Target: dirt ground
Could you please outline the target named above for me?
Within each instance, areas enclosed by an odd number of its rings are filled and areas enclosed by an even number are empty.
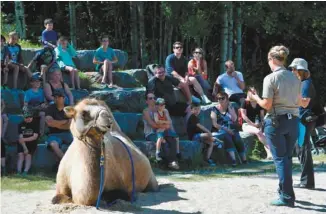
[[[102,213],[149,213],[153,214],[160,213],[165,214],[210,213],[244,213],[248,214],[261,213],[287,213],[285,214],[321,213],[326,212],[326,172],[323,170],[315,173],[316,185],[316,190],[295,189],[297,199],[295,208],[277,207],[270,207],[268,203],[276,197],[277,177],[275,173],[256,176],[245,176],[230,178],[218,178],[196,179],[192,180],[192,174],[179,176],[163,177],[158,177],[161,189],[159,193],[142,193],[138,194],[138,200],[133,204],[123,201],[119,201],[114,205],[108,208],[104,202],[101,203],[101,209],[97,210],[93,207],[79,206],[71,204],[61,205],[52,205],[50,202],[55,193],[54,186],[52,190],[27,193],[8,191],[1,191],[1,214],[26,214],[57,213],[89,214]],[[299,178],[299,173],[294,173],[294,182],[296,183]],[[186,181],[181,178],[187,178]]]

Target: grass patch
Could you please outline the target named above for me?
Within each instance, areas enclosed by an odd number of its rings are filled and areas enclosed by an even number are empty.
[[[51,189],[55,183],[55,176],[53,175],[36,174],[34,175],[28,175],[24,177],[19,175],[15,175],[5,176],[1,178],[1,191],[8,190],[23,192],[42,191]]]
[[[38,43],[34,43],[29,40],[19,40],[19,42],[18,42],[21,46],[23,48],[42,48],[42,45]]]
[[[322,154],[320,155],[314,155],[312,156],[314,161],[321,162],[326,162],[326,154]]]

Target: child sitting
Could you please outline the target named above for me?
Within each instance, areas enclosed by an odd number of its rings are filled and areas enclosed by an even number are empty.
[[[44,46],[49,46],[47,47],[55,48],[55,45],[58,39],[58,35],[57,35],[56,31],[53,30],[53,20],[49,18],[44,20],[44,26],[45,28],[43,32],[42,33],[42,42]]]
[[[41,137],[44,133],[45,121],[45,110],[47,107],[47,103],[45,103],[45,98],[44,93],[42,88],[40,88],[42,79],[40,76],[40,73],[36,72],[37,73],[34,73],[30,81],[31,87],[30,89],[25,92],[24,103],[24,108],[28,107],[28,108],[32,109],[35,114],[39,117],[40,117],[40,128],[39,132]]]
[[[75,82],[77,86],[77,89],[80,89],[80,81],[78,73],[78,69],[77,69],[75,64],[72,59],[77,57],[77,54],[75,50],[68,42],[67,38],[65,37],[61,37],[58,41],[58,45],[55,49],[56,57],[58,64],[62,71],[65,71],[70,73],[70,78],[72,86],[72,89],[75,89]]]
[[[21,71],[27,74],[29,78],[33,75],[32,74],[28,68],[24,66],[24,62],[23,62],[21,46],[18,44],[19,38],[17,33],[16,32],[12,32],[10,33],[9,34],[9,40],[8,44],[9,56],[9,60],[10,58],[9,64],[12,68],[17,69],[17,67],[18,65],[18,71]],[[17,88],[18,74],[17,70],[16,71],[15,69],[13,81],[14,81],[13,88]],[[9,69],[11,69],[10,66]]]
[[[179,139],[173,128],[167,129],[169,130],[161,129],[157,129],[156,131],[157,135],[156,150],[156,160],[159,161],[163,159],[160,156],[161,144],[166,142],[164,138],[165,135],[173,137],[176,137],[177,145],[177,157],[180,157],[179,146]],[[169,113],[167,109],[165,109],[165,101],[163,98],[159,98],[156,100],[157,112],[154,112],[154,121],[158,124],[165,125],[163,124],[170,125],[172,128],[172,121],[169,115]]]
[[[192,103],[191,108],[191,115],[188,120],[187,125],[187,131],[189,139],[189,140],[196,141],[208,144],[209,146],[206,156],[206,162],[211,166],[217,166],[211,158],[210,159],[215,143],[220,149],[222,145],[220,141],[212,136],[212,133],[206,128],[202,125],[200,124],[199,115],[201,110],[200,105],[199,103]]]
[[[37,142],[39,129],[39,121],[35,120],[35,118],[33,118],[33,113],[31,109],[27,108],[23,111],[24,120],[19,126],[19,141],[17,150],[18,154],[17,171],[18,174],[21,174],[24,160],[25,160],[25,168],[23,174],[23,175],[27,175],[28,172],[31,166],[32,158],[32,156],[36,150],[37,146]]]

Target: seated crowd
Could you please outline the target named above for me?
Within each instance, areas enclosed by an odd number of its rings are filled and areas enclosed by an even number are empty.
[[[235,71],[233,61],[226,61],[226,72],[218,77],[212,88],[207,80],[207,64],[201,48],[196,48],[193,52],[193,57],[189,62],[183,54],[183,47],[181,42],[174,42],[173,47],[173,53],[167,56],[165,66],[157,65],[154,69],[155,76],[148,81],[146,96],[147,106],[143,113],[145,139],[156,142],[156,161],[166,160],[170,168],[179,169],[178,160],[182,159],[179,144],[179,138],[173,126],[170,115],[185,117],[189,140],[201,142],[206,145],[205,159],[210,166],[216,166],[211,157],[214,146],[225,149],[229,154],[232,161],[232,166],[236,166],[236,154],[240,155],[240,162],[246,163],[245,147],[240,137],[237,126],[238,114],[230,104],[231,100],[241,105],[241,114],[243,118],[243,129],[258,136],[259,140],[266,145],[265,139],[260,129],[261,123],[255,123],[256,116],[262,122],[263,112],[256,103],[244,94],[245,85],[241,72]],[[8,73],[13,71],[13,89],[17,88],[18,76],[19,72],[25,72],[30,80],[30,88],[25,92],[23,112],[23,121],[19,126],[17,173],[27,174],[31,166],[32,157],[37,147],[37,140],[45,134],[46,125],[49,131],[45,144],[55,153],[57,160],[56,167],[63,156],[62,144],[70,145],[73,139],[69,130],[70,120],[65,116],[63,108],[68,105],[74,105],[74,99],[71,89],[81,89],[77,66],[78,62],[76,51],[68,42],[68,38],[62,37],[58,38],[57,34],[53,29],[53,22],[50,18],[44,21],[45,29],[42,33],[42,43],[45,47],[38,52],[29,64],[25,66],[22,59],[22,51],[18,41],[18,34],[14,32],[10,33],[8,45],[1,35],[1,70],[4,76],[2,85],[2,89],[8,89]],[[119,62],[115,53],[109,46],[109,36],[101,36],[102,45],[96,50],[93,61],[96,66],[96,70],[103,74],[101,83],[109,88],[114,87],[112,75],[113,64]],[[5,112],[5,100],[1,100],[1,173],[5,172],[5,134],[7,130],[8,118]],[[218,101],[212,110],[210,115],[213,125],[211,130],[200,123],[199,115],[201,110],[199,104],[210,104],[212,99]],[[181,90],[186,99],[185,103],[178,99],[173,92],[175,87]],[[63,81],[62,72],[69,72],[71,87]],[[26,163],[23,171],[23,162]]]

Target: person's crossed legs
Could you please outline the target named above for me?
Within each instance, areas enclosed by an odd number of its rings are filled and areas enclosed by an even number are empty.
[[[103,66],[101,68],[103,72],[102,83],[104,83],[108,84],[110,88],[113,86],[112,70],[113,68],[112,62],[111,62],[107,60],[105,60]]]
[[[72,88],[74,89],[76,88],[75,86],[75,82],[77,86],[77,89],[80,89],[80,79],[78,74],[78,70],[75,68],[71,66],[66,66],[65,65],[64,70],[69,72],[72,85]]]

